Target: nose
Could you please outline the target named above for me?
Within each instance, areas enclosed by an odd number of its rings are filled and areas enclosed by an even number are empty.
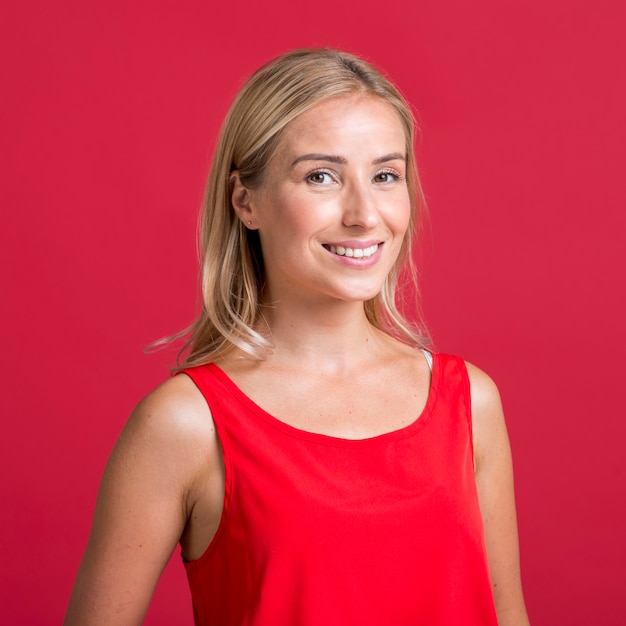
[[[348,186],[345,191],[345,196],[343,199],[343,225],[349,227],[359,227],[366,230],[370,230],[376,227],[380,221],[380,217],[374,192],[367,183],[360,183]]]

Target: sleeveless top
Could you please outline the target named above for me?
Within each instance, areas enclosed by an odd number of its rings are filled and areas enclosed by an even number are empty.
[[[366,439],[352,440],[307,432],[281,422],[250,400],[214,363],[184,370],[206,398],[222,445],[225,465],[225,498],[221,522],[212,543],[199,559],[185,563],[193,602],[195,625],[218,626],[489,626],[497,624],[488,570],[481,517],[474,478],[469,383],[465,362],[458,358],[435,353],[429,397],[422,413],[407,427]]]

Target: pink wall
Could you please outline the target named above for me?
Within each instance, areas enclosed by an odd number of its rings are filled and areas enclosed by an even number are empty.
[[[425,309],[439,348],[465,356],[491,373],[502,389],[515,456],[524,584],[533,625],[618,626],[626,613],[623,566],[626,559],[624,467],[624,301],[626,86],[623,2],[406,0],[394,3],[321,1],[294,9],[294,2],[126,2],[12,2],[1,14],[2,227],[0,231],[1,361],[0,518],[0,622],[14,624],[60,623],[87,536],[100,475],[111,447],[134,403],[166,376],[172,353],[144,356],[141,347],[188,324],[195,302],[195,222],[214,137],[228,104],[245,77],[262,62],[292,47],[330,45],[361,53],[388,71],[419,111],[424,134],[418,153],[431,211],[432,234],[423,251]],[[183,570],[176,555],[157,591],[147,624],[192,623]]]

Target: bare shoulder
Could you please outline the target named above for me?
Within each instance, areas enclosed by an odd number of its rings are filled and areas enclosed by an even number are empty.
[[[90,538],[78,573],[65,624],[80,624],[141,623],[160,573],[186,529],[191,512],[196,506],[201,485],[214,480],[218,486],[213,490],[219,495],[220,468],[219,454],[211,415],[203,396],[187,376],[179,375],[162,384],[139,403],[128,420],[110,456],[101,483]]]
[[[212,425],[210,411],[204,398],[199,390],[190,378],[184,374],[180,374],[165,381],[143,399],[134,410],[129,419],[129,425],[133,426],[165,431],[177,430],[182,434],[188,429],[202,429]]]
[[[508,447],[508,440],[500,394],[496,384],[489,375],[471,363],[466,362],[470,384],[472,420],[476,467],[478,471],[486,456],[498,452],[498,448]]]
[[[149,440],[156,446],[160,440],[167,444],[168,448],[174,449],[178,446],[194,445],[195,438],[212,437],[213,425],[210,411],[204,398],[191,379],[183,373],[165,381],[139,402],[129,417],[118,442],[118,446],[128,438]]]
[[[474,365],[466,361],[470,384],[472,403],[472,408],[481,411],[497,408],[501,408],[501,403],[499,391],[493,379],[485,372]]]
[[[187,499],[195,484],[220,463],[216,446],[216,433],[210,410],[200,391],[188,376],[181,374],[167,380],[145,397],[132,412],[112,452],[108,468],[118,466],[124,473],[136,471],[138,480],[159,482],[166,479],[181,496]]]
[[[201,393],[189,377],[181,374],[166,381],[145,397],[132,412],[114,447],[106,467],[101,486],[101,495],[107,496],[112,493],[127,494],[130,499],[136,499],[140,493],[148,508],[157,504],[162,510],[167,507],[181,516],[176,523],[181,533],[193,503],[189,495],[194,493],[194,487],[219,466],[220,459],[216,444],[216,433],[209,408]],[[151,498],[144,498],[151,493]]]

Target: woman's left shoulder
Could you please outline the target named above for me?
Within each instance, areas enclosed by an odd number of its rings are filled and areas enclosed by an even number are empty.
[[[508,438],[501,399],[497,385],[489,375],[473,364],[465,361],[467,369],[470,389],[471,413],[475,461],[477,469],[485,463],[485,459],[505,453],[509,455],[507,451],[509,447]]]
[[[493,379],[485,372],[468,361],[464,361],[468,374],[473,412],[497,409],[501,412],[501,400],[499,391],[497,386]]]
[[[465,368],[469,382],[472,410],[473,412],[486,410],[490,408],[501,408],[500,394],[497,386],[493,379],[485,372],[475,365],[459,356],[435,352],[432,352],[432,359],[438,362],[440,367],[444,372],[450,367],[456,372]]]

